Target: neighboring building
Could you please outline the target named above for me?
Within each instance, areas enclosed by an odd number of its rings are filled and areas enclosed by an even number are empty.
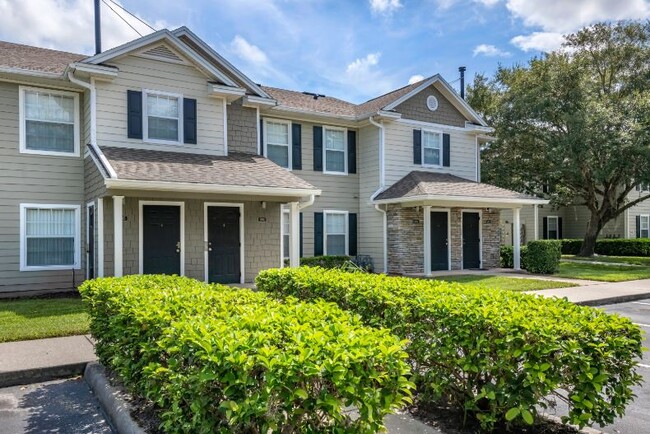
[[[539,239],[580,239],[584,238],[590,217],[590,211],[583,205],[575,205],[556,208],[548,205],[523,206],[520,212],[521,230],[521,243],[525,244],[529,241]],[[650,198],[626,210],[618,217],[608,222],[600,232],[599,238],[650,238]],[[500,221],[502,237],[502,244],[513,245],[513,214],[508,210],[501,213]],[[644,185],[638,187],[627,195],[629,201],[635,200],[650,193],[649,187]]]
[[[260,86],[240,72],[185,27],[172,31],[162,30],[91,57],[15,44],[0,42],[0,237],[0,294],[71,289],[86,278],[142,273],[178,273],[202,280],[231,283],[251,282],[261,269],[282,266],[286,257],[296,266],[301,255],[344,254],[370,256],[378,272],[421,275],[440,269],[487,268],[499,265],[500,209],[517,209],[546,201],[477,182],[480,177],[479,144],[489,139],[490,128],[440,76],[434,76],[358,105],[330,97]]]

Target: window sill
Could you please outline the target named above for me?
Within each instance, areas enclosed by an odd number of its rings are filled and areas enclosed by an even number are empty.
[[[440,165],[426,164],[421,164],[421,167],[424,168],[442,169],[445,166]]]
[[[18,151],[22,154],[39,155],[48,156],[69,157],[73,158],[80,157],[80,153],[78,149],[73,152],[69,152],[49,151],[29,149],[22,148]]]
[[[172,145],[176,146],[181,145],[186,144],[180,141],[174,141],[162,140],[156,139],[144,138],[143,137],[142,142],[146,144],[153,144]]]
[[[348,173],[346,172],[338,172],[326,171],[321,172],[326,175],[344,176],[348,175]]]
[[[21,266],[20,269],[21,272],[38,271],[53,271],[72,270],[70,269],[77,270],[81,270],[81,267],[77,264],[72,265],[67,265],[63,266],[59,265],[53,266]]]

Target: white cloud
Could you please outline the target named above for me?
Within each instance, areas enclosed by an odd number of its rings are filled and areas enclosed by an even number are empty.
[[[94,52],[94,15],[93,2],[86,0],[28,0],[14,1],[0,0],[0,39],[31,45],[75,52],[90,54]],[[102,47],[103,51],[140,37],[137,33],[102,3]],[[129,16],[113,4],[115,10],[143,35],[153,32],[148,27]],[[168,27],[166,23],[161,21],[155,23],[156,28]]]
[[[408,83],[409,85],[412,84],[422,81],[425,77],[423,75],[417,74],[415,75],[413,75],[409,78]]]
[[[473,52],[473,56],[482,55],[489,57],[510,57],[511,53],[500,49],[493,45],[487,44],[480,44],[474,48]]]
[[[522,35],[512,38],[510,42],[517,47],[525,52],[532,51],[550,52],[560,48],[565,39],[561,33],[549,32],[535,32],[529,35]]]
[[[492,7],[494,6],[502,0],[474,0],[474,2],[479,3],[485,6],[486,7]]]
[[[370,7],[372,12],[375,13],[385,15],[389,15],[393,13],[403,6],[400,0],[369,0]]]
[[[231,50],[241,58],[250,63],[259,65],[268,63],[268,56],[258,47],[250,43],[245,39],[237,34],[231,43]]]
[[[363,58],[358,58],[349,64],[347,65],[346,72],[349,76],[353,77],[357,77],[366,75],[370,72],[372,67],[378,64],[381,53],[371,53]]]
[[[525,25],[538,27],[547,32],[567,33],[572,32],[585,25],[604,20],[641,19],[650,17],[650,3],[645,0],[550,0],[543,1],[535,0],[507,0],[506,7],[515,17],[522,19]]]

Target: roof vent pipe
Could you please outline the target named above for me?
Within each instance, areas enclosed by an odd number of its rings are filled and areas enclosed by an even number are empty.
[[[95,22],[94,26],[95,30],[95,54],[99,54],[102,52],[101,45],[101,27],[100,4],[100,0],[94,0],[94,16]]]
[[[459,67],[460,79],[460,96],[463,100],[465,97],[465,74],[466,68],[465,66],[461,66]]]

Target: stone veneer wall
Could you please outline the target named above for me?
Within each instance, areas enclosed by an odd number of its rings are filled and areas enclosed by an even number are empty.
[[[403,208],[399,205],[390,205],[387,210],[388,240],[388,274],[424,274],[424,264],[423,225],[424,219],[422,206],[418,211],[415,207]],[[481,209],[482,237],[482,268],[494,268],[499,267],[500,255],[500,230],[499,225],[500,209]],[[450,229],[451,241],[451,270],[462,270],[462,208],[452,208],[450,217],[451,225]]]

